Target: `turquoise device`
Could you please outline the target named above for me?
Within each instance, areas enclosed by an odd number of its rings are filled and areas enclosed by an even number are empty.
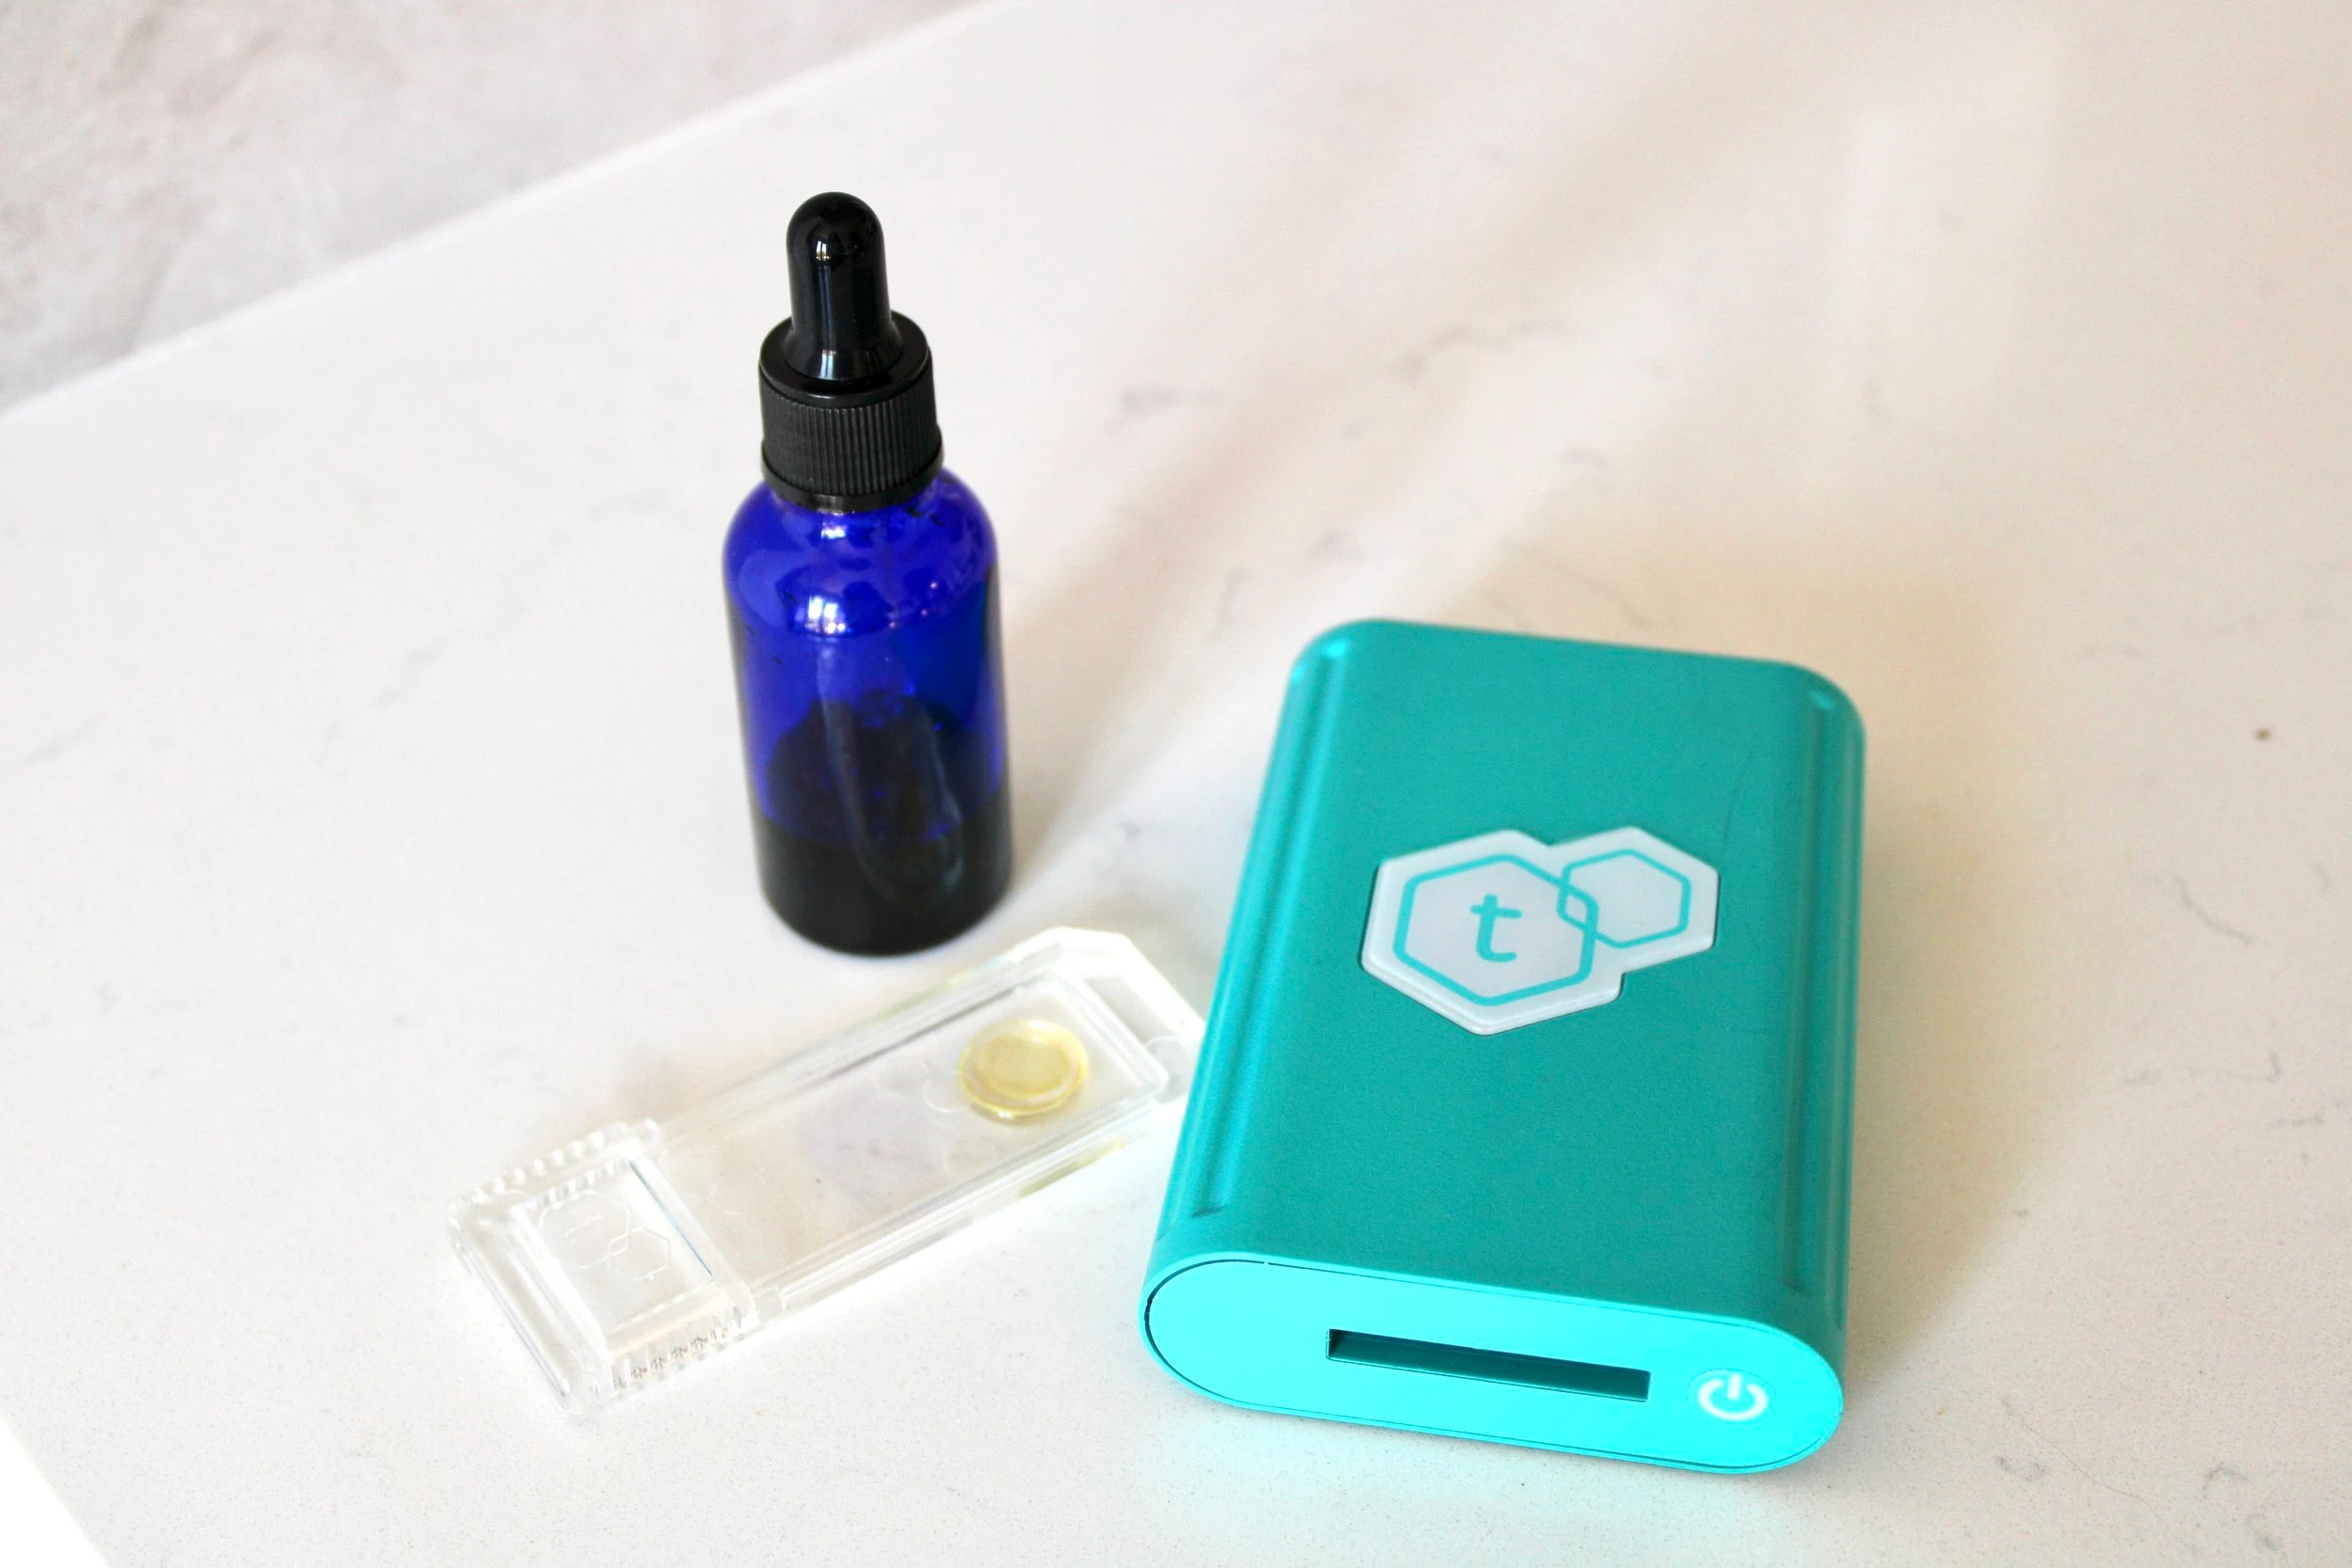
[[[1844,1330],[1863,736],[1856,710],[1827,680],[1791,665],[1372,621],[1337,627],[1310,645],[1294,671],[1142,1302],[1142,1331],[1155,1357],[1196,1389],[1247,1406],[1725,1472],[1781,1466],[1819,1448],[1839,1421]]]

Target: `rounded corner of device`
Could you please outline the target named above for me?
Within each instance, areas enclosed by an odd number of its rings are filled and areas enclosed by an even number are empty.
[[[1152,1310],[1159,1292],[1166,1284],[1199,1262],[1197,1258],[1187,1255],[1163,1266],[1155,1263],[1148,1274],[1137,1302],[1137,1326],[1147,1348],[1164,1367],[1169,1366],[1157,1342],[1152,1326]]]
[[[1810,1458],[1827,1445],[1842,1424],[1842,1400],[1838,1408],[1831,1413],[1827,1426],[1807,1443],[1783,1455],[1750,1464],[1716,1465],[1692,1465],[1685,1467],[1724,1475],[1762,1475],[1788,1468]]]
[[[1725,1474],[1761,1474],[1788,1467],[1815,1454],[1829,1442],[1842,1425],[1845,1407],[1845,1383],[1839,1365],[1801,1334],[1747,1319],[1734,1320],[1786,1344],[1798,1363],[1809,1362],[1815,1374],[1807,1400],[1812,1417],[1813,1434],[1784,1453],[1756,1461],[1728,1464],[1694,1464],[1687,1467]]]
[[[1768,661],[1793,679],[1804,690],[1807,699],[1834,717],[1851,724],[1857,735],[1865,734],[1866,726],[1858,705],[1841,685],[1826,674],[1808,666],[1791,661]]]
[[[1331,626],[1319,633],[1306,643],[1294,662],[1293,673],[1295,677],[1320,660],[1345,657],[1357,641],[1368,636],[1381,635],[1405,624],[1379,618],[1359,618]]]
[[[1867,726],[1858,705],[1851,697],[1838,683],[1817,672],[1806,670],[1805,673],[1809,678],[1809,694],[1812,700],[1851,725],[1857,737],[1867,736]]]
[[[1163,1344],[1153,1312],[1164,1290],[1181,1277],[1211,1265],[1237,1262],[1264,1263],[1265,1259],[1243,1254],[1187,1252],[1162,1262],[1154,1260],[1138,1299],[1137,1326],[1146,1349],[1161,1369],[1191,1389],[1224,1402],[1247,1406],[1247,1402],[1207,1386],[1179,1366]]]

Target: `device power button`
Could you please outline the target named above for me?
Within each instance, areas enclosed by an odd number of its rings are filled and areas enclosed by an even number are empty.
[[[1721,1420],[1738,1422],[1751,1421],[1766,1413],[1770,1402],[1769,1394],[1761,1384],[1740,1372],[1725,1370],[1708,1373],[1699,1379],[1695,1386],[1695,1401],[1705,1414]]]

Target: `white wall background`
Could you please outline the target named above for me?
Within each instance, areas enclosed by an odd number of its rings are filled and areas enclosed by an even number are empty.
[[[272,0],[0,0],[0,406],[787,75],[952,8],[961,0],[378,0],[372,4]]]

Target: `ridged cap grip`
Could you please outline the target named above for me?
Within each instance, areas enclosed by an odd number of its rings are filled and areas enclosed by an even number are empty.
[[[918,492],[940,469],[944,446],[936,417],[931,358],[925,337],[914,322],[897,316],[905,351],[881,386],[856,394],[841,394],[791,369],[782,356],[791,322],[778,325],[762,347],[760,378],[764,436],[761,458],[768,482],[778,494],[800,504],[838,512],[866,510],[894,503]]]

